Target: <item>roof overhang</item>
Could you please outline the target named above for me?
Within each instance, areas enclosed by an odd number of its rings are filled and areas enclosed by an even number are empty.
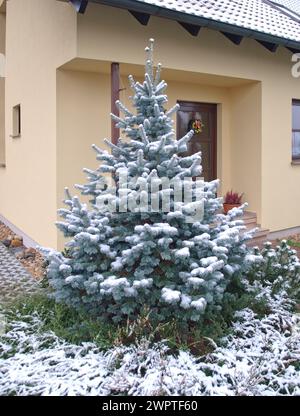
[[[153,16],[170,19],[178,22],[193,36],[197,35],[201,27],[205,27],[222,32],[230,40],[237,45],[241,43],[243,37],[255,39],[266,48],[274,53],[279,45],[287,48],[292,52],[300,52],[300,42],[295,41],[279,37],[226,23],[177,11],[133,0],[69,0],[74,6],[79,13],[84,13],[89,2],[128,10],[141,24],[146,25],[152,15]]]

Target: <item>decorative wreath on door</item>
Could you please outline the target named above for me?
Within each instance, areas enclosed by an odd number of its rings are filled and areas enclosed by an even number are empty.
[[[197,134],[202,133],[203,129],[205,126],[201,119],[191,119],[188,126],[188,131],[193,130]]]

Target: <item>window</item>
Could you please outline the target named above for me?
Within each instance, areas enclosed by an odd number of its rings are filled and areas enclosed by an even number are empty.
[[[292,160],[295,160],[300,161],[300,100],[293,100],[292,113]]]
[[[13,130],[12,137],[15,138],[20,137],[21,133],[21,106],[19,105],[17,105],[13,107]]]

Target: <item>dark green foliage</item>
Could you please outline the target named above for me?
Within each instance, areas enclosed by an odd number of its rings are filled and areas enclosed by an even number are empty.
[[[260,261],[252,264],[247,275],[250,283],[259,282],[264,286],[272,284],[273,295],[277,293],[283,288],[287,291],[291,298],[298,302],[300,301],[300,263],[296,251],[291,248],[286,240],[284,240],[274,248],[270,242],[265,243],[263,250],[254,249],[254,254],[261,257]]]
[[[211,350],[214,343],[231,331],[231,325],[235,311],[247,307],[254,307],[263,309],[263,303],[256,301],[254,294],[242,293],[242,289],[239,294],[235,293],[225,301],[222,311],[215,313],[208,312],[201,322],[189,324],[174,319],[161,323],[154,319],[150,310],[145,308],[136,320],[128,320],[121,325],[105,321],[100,318],[93,318],[84,311],[79,311],[65,305],[57,303],[45,295],[36,295],[19,301],[11,305],[8,316],[10,321],[17,320],[26,321],[26,317],[37,313],[43,323],[42,331],[52,331],[59,337],[71,343],[80,344],[84,342],[94,342],[102,351],[118,345],[129,345],[137,342],[146,337],[151,343],[165,341],[170,348],[170,352],[175,352],[179,350],[189,350],[196,355],[203,355]]]
[[[300,241],[288,240],[287,239],[287,244],[292,247],[295,247],[300,248]]]
[[[26,320],[26,316],[30,316],[37,313],[43,323],[42,331],[53,331],[57,336],[62,338],[71,343],[79,344],[83,342],[95,342],[100,348],[105,350],[113,345],[113,341],[116,336],[115,332],[117,329],[112,325],[106,324],[105,322],[90,318],[85,312],[81,312],[62,304],[58,304],[52,299],[45,295],[37,295],[19,301],[10,307],[9,314],[10,320]]]

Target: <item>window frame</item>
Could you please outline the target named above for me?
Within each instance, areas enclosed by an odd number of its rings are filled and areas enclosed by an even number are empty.
[[[17,138],[21,137],[21,104],[16,104],[18,105],[13,106],[12,123],[12,129],[13,131],[11,137],[13,138]]]
[[[292,161],[300,162],[300,153],[296,156],[293,155],[293,134],[296,133],[300,133],[300,128],[298,129],[294,129],[293,116],[293,112],[294,106],[299,106],[300,108],[300,99],[293,99],[292,102]]]

